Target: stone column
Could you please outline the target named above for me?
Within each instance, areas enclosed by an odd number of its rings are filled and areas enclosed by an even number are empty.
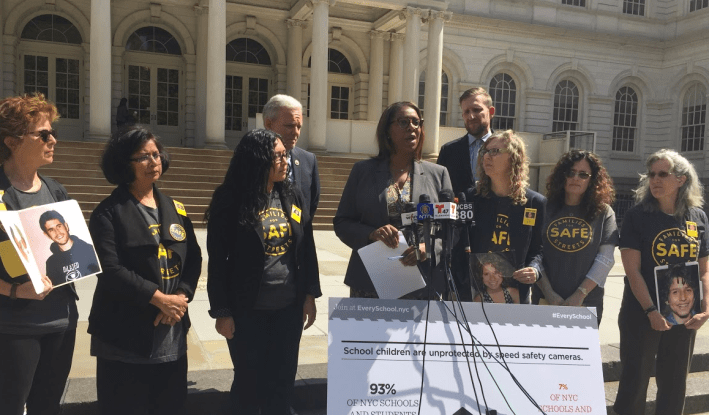
[[[310,98],[309,137],[309,148],[315,150],[327,150],[327,102],[328,70],[328,30],[329,8],[329,0],[313,0],[312,54],[311,59]]]
[[[424,100],[425,116],[427,120],[425,127],[426,140],[424,144],[424,153],[429,154],[437,153],[439,148],[439,137],[440,127],[439,122],[441,107],[441,83],[444,21],[450,20],[450,13],[435,11],[431,11],[429,15],[429,19],[428,42],[427,46],[428,50],[426,72],[426,92]]]
[[[402,89],[402,99],[416,103],[418,98],[418,93],[420,49],[420,40],[421,20],[424,10],[416,8],[407,7],[403,12],[406,19],[406,35],[404,43],[404,65]]]
[[[382,111],[383,87],[383,45],[384,39],[389,37],[389,33],[378,31],[370,31],[371,44],[369,84],[368,107],[368,115],[367,119],[370,121],[378,121]]]
[[[208,24],[207,31],[208,36],[206,74],[207,72],[206,98],[206,129],[205,145],[209,148],[226,148],[224,123],[225,117],[225,91],[226,59],[225,55],[226,47],[226,0],[209,0]]]
[[[110,0],[91,0],[91,9],[90,16],[91,20],[90,35],[90,96],[89,139],[93,141],[107,141],[111,134],[111,54],[112,48],[111,35]]]
[[[404,55],[403,48],[404,34],[396,33],[391,33],[391,44],[390,53],[389,76],[388,103],[391,104],[402,100],[403,62]]]
[[[302,83],[302,73],[303,61],[302,57],[303,49],[303,28],[306,26],[307,22],[300,20],[289,19],[286,21],[288,28],[287,74],[287,94],[299,100],[301,99]]]
[[[206,144],[206,129],[207,107],[207,71],[208,25],[208,8],[196,6],[195,11],[197,19],[196,59],[195,100],[195,148],[203,148]]]

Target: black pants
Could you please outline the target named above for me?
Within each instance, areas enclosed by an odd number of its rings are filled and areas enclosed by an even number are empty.
[[[682,415],[686,389],[686,380],[693,351],[696,331],[688,329],[681,325],[673,326],[671,330],[662,332],[653,330],[647,317],[634,296],[626,280],[626,284],[618,320],[620,332],[620,356],[622,367],[617,397],[614,406],[614,411],[620,415],[644,415],[648,384],[653,366],[656,365],[657,398],[656,415]]]
[[[26,402],[29,415],[55,415],[60,413],[60,403],[72,363],[76,329],[42,335],[18,335],[0,334],[0,415],[22,415]]]
[[[235,333],[233,338],[227,341],[234,366],[234,379],[231,389],[231,395],[233,414],[244,415],[290,415],[290,400],[297,370],[299,346],[303,326],[302,315],[302,307],[293,305],[277,310],[250,310],[242,316],[235,318]]]
[[[473,287],[470,276],[469,254],[464,251],[465,242],[460,242],[453,247],[451,258],[451,271],[458,293],[460,301],[464,301],[471,302],[473,298]]]
[[[172,362],[152,364],[134,364],[100,358],[97,358],[97,371],[96,378],[98,402],[101,415],[163,415],[177,415],[182,413],[187,393],[187,375],[188,367],[187,354],[176,361]]]

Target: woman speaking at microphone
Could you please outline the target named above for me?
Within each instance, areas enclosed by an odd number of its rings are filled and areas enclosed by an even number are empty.
[[[420,195],[428,194],[433,202],[437,202],[437,196],[442,189],[452,190],[449,174],[445,167],[420,160],[424,141],[423,121],[420,109],[412,102],[398,102],[389,106],[380,117],[376,132],[379,151],[377,157],[355,163],[346,184],[333,222],[336,235],[353,250],[352,251],[345,278],[345,284],[350,287],[350,296],[358,298],[378,298],[372,282],[357,251],[361,248],[376,241],[380,241],[392,248],[398,247],[398,232],[402,227],[401,214],[406,212],[418,203]],[[403,253],[402,264],[409,266],[417,265],[416,250],[422,247],[410,247]],[[425,252],[419,252],[420,257],[425,259]]]
[[[529,189],[528,174],[529,170],[525,144],[521,138],[511,130],[494,133],[481,147],[477,165],[479,181],[477,185],[476,193],[467,195],[467,200],[472,200],[475,211],[476,226],[471,231],[471,250],[475,253],[513,251],[515,271],[512,276],[517,281],[521,303],[529,303],[531,286],[539,278],[542,246],[542,221],[545,212],[546,200],[542,195]],[[479,292],[483,287],[473,287]]]

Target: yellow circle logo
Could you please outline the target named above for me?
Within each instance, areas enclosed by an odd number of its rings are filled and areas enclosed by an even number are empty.
[[[177,241],[181,241],[185,240],[186,236],[186,233],[185,228],[178,224],[172,224],[169,229],[170,235]]]
[[[657,265],[664,265],[673,264],[679,262],[684,262],[697,259],[698,255],[698,247],[697,240],[689,236],[679,228],[673,228],[664,230],[657,235],[653,241],[652,248],[653,259]]]
[[[546,236],[549,242],[557,249],[563,252],[576,252],[581,250],[588,246],[593,238],[593,234],[591,226],[584,220],[576,217],[562,217],[551,222],[547,228]]]

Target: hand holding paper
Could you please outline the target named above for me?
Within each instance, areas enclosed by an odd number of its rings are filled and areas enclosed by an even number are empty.
[[[414,247],[409,247],[403,235],[399,231],[399,245],[395,248],[390,248],[380,241],[375,242],[358,250],[359,254],[380,298],[385,299],[395,299],[426,286],[425,282],[417,266],[405,266],[398,257],[404,258]]]

